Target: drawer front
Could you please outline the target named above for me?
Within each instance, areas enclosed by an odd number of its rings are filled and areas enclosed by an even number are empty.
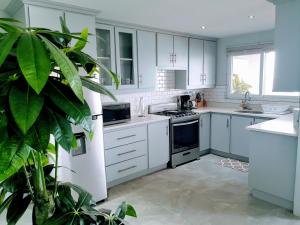
[[[106,171],[107,181],[108,183],[121,178],[128,176],[133,174],[147,169],[148,167],[148,163],[147,156],[143,156],[141,157],[135,158],[130,160],[113,165],[106,167]]]
[[[137,126],[139,127],[128,128],[117,131],[106,133],[104,135],[104,148],[107,149],[116,147],[136,142],[144,140],[146,140],[147,136],[147,127],[145,126]]]
[[[122,146],[105,150],[105,158],[106,166],[108,166],[134,158],[146,155],[147,153],[147,142],[145,141],[142,141],[138,142]]]

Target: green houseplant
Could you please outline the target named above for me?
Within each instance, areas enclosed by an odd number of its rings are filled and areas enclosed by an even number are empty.
[[[78,186],[70,183],[59,182],[57,176],[59,154],[58,149],[59,145],[69,152],[77,145],[70,124],[82,125],[87,133],[92,137],[91,114],[90,109],[84,98],[82,88],[84,86],[92,90],[114,98],[112,94],[102,86],[94,82],[89,78],[99,69],[103,69],[110,74],[118,86],[117,76],[82,51],[87,42],[89,34],[86,28],[79,34],[70,33],[63,19],[61,19],[62,32],[54,31],[43,28],[24,28],[20,26],[18,21],[6,18],[0,18],[0,147],[0,214],[5,212],[8,225],[16,224],[31,204],[33,206],[32,215],[32,224],[40,225],[81,224],[122,224],[125,216],[136,216],[134,208],[125,202],[113,213],[109,210],[96,210],[90,194]],[[83,68],[87,76],[79,76],[79,68]],[[56,139],[54,144],[50,144],[50,134]],[[55,163],[51,164],[49,158],[53,154]]]

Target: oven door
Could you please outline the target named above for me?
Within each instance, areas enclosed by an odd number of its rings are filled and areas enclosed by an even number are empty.
[[[185,151],[191,149],[198,148],[199,146],[199,121],[198,119],[196,120],[189,121],[177,123],[172,124],[172,154],[173,154]]]

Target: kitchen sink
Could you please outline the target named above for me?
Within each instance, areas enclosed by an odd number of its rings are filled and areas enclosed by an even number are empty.
[[[262,111],[252,110],[238,110],[234,112],[243,113],[258,114],[263,114],[263,112]]]

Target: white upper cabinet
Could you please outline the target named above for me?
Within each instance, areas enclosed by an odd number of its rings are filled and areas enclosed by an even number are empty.
[[[215,85],[216,69],[217,45],[215,41],[199,40],[201,39],[189,38],[189,67],[188,76],[186,77],[186,81],[182,80],[184,84],[179,84],[176,86],[183,88],[191,89],[204,88],[213,88]]]
[[[83,50],[83,51],[91,56],[95,59],[97,58],[96,45],[96,37],[95,33],[96,31],[95,24],[96,26],[95,21],[96,21],[95,16],[93,16],[82,14],[70,12],[65,12],[65,18],[67,25],[71,32],[75,32],[80,33],[84,28],[88,28],[88,30],[91,35],[89,35],[87,44]]]
[[[137,47],[136,30],[134,29],[123,28],[119,27],[115,27],[116,50],[116,57],[117,73],[119,76],[120,88],[138,88],[137,81]]]
[[[59,18],[64,16],[64,12],[61,10],[54,9],[37,6],[29,5],[28,8],[28,18],[29,24],[26,24],[32,27],[41,27],[59,31],[61,30],[60,20],[61,19]]]
[[[144,89],[155,89],[156,79],[156,35],[154,32],[144,31],[139,31],[141,30],[137,31],[138,59],[138,87]]]
[[[175,36],[171,35],[158,33],[157,36],[157,66],[163,68],[175,69],[179,69],[186,70],[188,67],[188,38],[186,37]]]
[[[168,68],[172,68],[173,66],[173,52],[174,54],[173,45],[173,35],[162,34],[158,33],[157,36],[157,66],[162,67]]]
[[[201,79],[201,77],[203,73],[203,66],[204,58],[203,54],[204,50],[204,41],[202,40],[190,38],[189,43],[189,62],[188,81],[188,87],[192,89],[194,88],[198,88],[203,86],[203,82]]]
[[[110,26],[101,24],[97,26],[96,30],[97,48],[97,61],[102,64],[108,69],[114,72],[116,72],[116,66],[115,47],[114,27]],[[104,69],[100,70],[100,83],[108,87],[112,88],[115,84],[112,78]]]
[[[173,59],[174,67],[178,69],[187,69],[188,67],[188,38],[184,37],[176,36],[174,36],[174,48]]]
[[[290,1],[276,1],[276,12],[275,35],[275,50],[276,54],[275,63],[275,71],[274,80],[273,91],[280,92],[300,92],[300,62],[299,64],[300,55],[300,0]]]
[[[204,87],[209,88],[211,88],[215,86],[216,68],[216,60],[217,50],[217,46],[216,42],[210,41],[204,41],[204,64],[203,69],[204,67],[203,73],[204,77],[203,79]]]

